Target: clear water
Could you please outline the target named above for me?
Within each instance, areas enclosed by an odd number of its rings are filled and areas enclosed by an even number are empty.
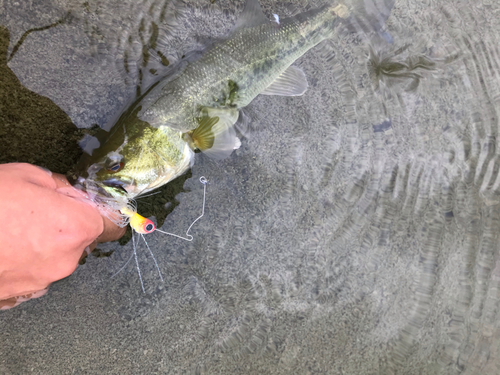
[[[0,315],[0,373],[53,373],[362,374],[495,374],[500,372],[500,251],[500,158],[498,148],[498,102],[500,98],[500,62],[498,46],[500,5],[494,1],[397,1],[384,28],[379,33],[347,32],[311,51],[295,63],[306,72],[311,89],[301,98],[258,97],[247,110],[252,121],[249,136],[230,158],[218,163],[199,155],[179,202],[161,229],[181,235],[200,213],[203,189],[197,178],[208,177],[206,216],[192,228],[193,243],[157,234],[146,237],[158,260],[165,282],[161,282],[145,246],[140,247],[139,260],[146,291],[143,295],[133,262],[113,279],[109,279],[131,255],[131,243],[104,259],[91,259],[71,277],[52,286],[49,295]],[[158,24],[157,48],[172,62],[211,39],[225,36],[243,3],[230,1],[199,2],[137,1],[54,1],[49,4],[0,0],[0,23],[9,29],[12,41],[18,41],[26,30],[52,24],[70,12],[68,21],[51,28],[30,33],[8,64],[26,87],[55,101],[79,127],[107,124],[134,93],[140,76],[147,85],[152,67],[161,72],[161,58],[144,64],[143,47],[152,41]],[[324,2],[294,3],[270,0],[261,2],[268,15],[286,16]],[[374,14],[366,22],[373,24]]]

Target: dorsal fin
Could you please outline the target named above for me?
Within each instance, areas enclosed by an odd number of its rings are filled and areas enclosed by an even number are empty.
[[[258,0],[246,0],[243,10],[233,28],[233,32],[242,28],[249,28],[254,27],[270,22],[265,15]]]

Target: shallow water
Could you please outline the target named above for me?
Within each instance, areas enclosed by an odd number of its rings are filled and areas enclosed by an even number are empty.
[[[162,283],[144,244],[138,257],[147,293],[142,292],[136,268],[132,262],[116,277],[109,279],[128,259],[133,247],[111,244],[102,249],[116,249],[111,258],[91,258],[69,278],[53,285],[48,295],[0,315],[0,374],[40,373],[375,374],[495,374],[500,372],[500,260],[498,255],[500,220],[500,158],[497,145],[500,60],[498,46],[500,5],[492,1],[426,1],[397,1],[384,28],[377,33],[354,29],[312,50],[295,63],[305,71],[311,87],[301,98],[259,97],[247,108],[251,123],[248,137],[231,157],[219,163],[200,155],[162,229],[182,235],[200,212],[204,190],[197,178],[208,177],[206,215],[191,229],[195,239],[191,243],[156,233],[147,237],[166,282]],[[52,100],[78,127],[105,126],[136,92],[138,83],[146,84],[165,69],[165,57],[172,65],[184,54],[202,46],[208,40],[225,36],[242,5],[230,1],[146,2],[53,1],[49,4],[0,0],[0,23],[10,31],[9,66],[25,87]],[[261,1],[267,14],[289,15],[307,8],[301,3]],[[152,61],[143,46],[154,45],[163,53]],[[28,29],[54,26],[30,32],[17,50],[15,45]],[[312,7],[324,2],[310,1]]]

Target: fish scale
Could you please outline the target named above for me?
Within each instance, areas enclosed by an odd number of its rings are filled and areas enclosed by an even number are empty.
[[[229,39],[206,52],[202,58],[186,67],[182,75],[151,93],[150,100],[155,102],[140,114],[141,119],[153,125],[170,124],[183,130],[190,130],[198,125],[191,120],[199,108],[218,106],[229,93],[228,81],[236,82],[238,86],[238,98],[234,105],[239,109],[246,106],[272,83],[295,61],[310,49],[331,36],[338,18],[335,10],[340,11],[343,7],[326,6],[283,20],[278,24],[271,21],[256,27],[237,30]]]

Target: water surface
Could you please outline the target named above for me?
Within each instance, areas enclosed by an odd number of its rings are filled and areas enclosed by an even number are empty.
[[[499,51],[498,44],[500,6],[492,1],[426,1],[397,1],[384,27],[374,32],[376,13],[359,25],[316,48],[297,61],[308,77],[310,88],[302,98],[258,97],[247,110],[252,121],[248,137],[231,157],[219,163],[200,155],[162,228],[181,235],[200,213],[203,189],[197,178],[208,177],[206,216],[193,227],[193,243],[156,234],[146,237],[158,260],[165,282],[161,281],[144,245],[138,255],[146,292],[142,292],[134,263],[111,279],[131,255],[131,244],[103,248],[116,250],[110,258],[91,258],[69,278],[53,285],[48,295],[0,315],[0,372],[7,374],[34,373],[381,374],[494,374],[500,371],[499,307],[500,287],[499,231],[500,227],[500,158],[498,150]],[[11,33],[7,65],[25,88],[50,99],[80,128],[108,124],[134,94],[186,54],[228,33],[243,3],[230,1],[86,1],[55,1],[48,4],[2,0],[0,21]],[[324,2],[297,2],[261,1],[266,14],[290,15]],[[32,30],[14,49],[27,30]]]

